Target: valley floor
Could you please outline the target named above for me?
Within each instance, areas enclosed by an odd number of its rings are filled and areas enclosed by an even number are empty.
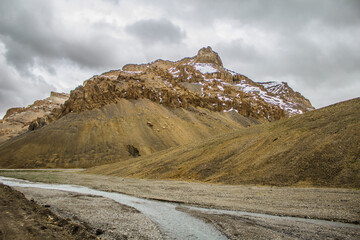
[[[10,239],[14,240],[29,239],[42,239],[46,240],[55,239],[78,240],[83,239],[98,239],[95,235],[90,232],[90,229],[79,224],[73,223],[63,218],[59,217],[48,209],[35,203],[34,201],[29,201],[20,193],[7,186],[0,184],[0,239],[5,240]]]
[[[15,187],[15,189],[23,193],[27,199],[32,199],[37,203],[47,207],[56,214],[77,224],[83,225],[90,229],[93,233],[104,239],[162,239],[160,232],[156,225],[146,216],[135,209],[118,203],[112,200],[103,197],[48,189],[31,188]]]
[[[106,191],[123,193],[144,198],[183,203],[188,205],[222,209],[236,210],[282,216],[295,216],[310,219],[321,219],[359,224],[360,220],[360,190],[347,189],[315,188],[287,188],[256,186],[238,186],[183,182],[135,179],[84,174],[74,171],[0,171],[0,175],[42,182],[52,183],[75,184]],[[360,236],[360,227],[348,229],[340,226],[325,226],[295,221],[267,219],[263,217],[245,216],[235,216],[227,214],[213,214],[201,212],[186,207],[180,210],[187,212],[212,224],[231,239],[242,238],[251,238],[257,234],[258,238],[279,238],[290,239],[331,238],[354,239]],[[71,196],[75,194],[49,192],[45,190],[37,191],[26,189],[25,195],[44,204],[54,205],[61,204],[55,208],[60,212],[66,207],[76,215],[85,214],[74,205],[72,211],[70,204],[55,203],[52,194],[60,194],[65,202],[74,199],[83,203],[93,201],[91,208],[96,208],[100,202],[107,203],[88,196]],[[155,240],[160,235],[151,235],[156,233],[156,229],[151,223],[141,224],[149,227],[148,236],[153,236]],[[126,213],[132,212],[128,209],[124,208]],[[83,218],[87,224],[91,221]],[[102,229],[107,227],[95,225]]]

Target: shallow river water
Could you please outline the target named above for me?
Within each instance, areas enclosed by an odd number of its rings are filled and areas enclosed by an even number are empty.
[[[24,180],[9,178],[0,176],[0,182],[8,186],[27,187],[58,190],[74,192],[82,194],[87,194],[99,196],[115,200],[115,201],[125,205],[133,207],[149,217],[154,222],[158,225],[165,239],[228,239],[223,235],[211,226],[200,220],[180,211],[176,210],[177,204],[163,202],[144,199],[117,193],[113,193],[91,189],[86,187],[73,185],[53,184],[35,183]]]
[[[195,210],[211,214],[226,214],[240,216],[256,217],[269,218],[275,221],[278,220],[284,220],[301,222],[338,227],[355,228],[360,230],[360,225],[321,220],[282,216],[238,211],[222,210],[202,208],[185,206],[185,205],[160,201],[150,200],[135,197],[119,193],[113,193],[91,189],[86,187],[74,185],[56,184],[35,183],[23,180],[5,177],[0,176],[0,182],[6,185],[11,186],[50,189],[73,192],[84,194],[96,195],[115,200],[115,201],[128,206],[133,207],[149,217],[153,222],[157,224],[165,239],[228,239],[212,226],[186,213],[177,210],[176,207],[183,206]]]

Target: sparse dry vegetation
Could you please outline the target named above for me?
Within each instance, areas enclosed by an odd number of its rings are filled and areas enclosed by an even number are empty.
[[[190,180],[195,181],[232,184],[252,184],[286,186],[312,186],[345,187],[360,188],[360,182],[360,98],[337,104],[288,119],[238,130],[200,142],[177,147],[134,159],[122,160],[114,164],[100,166],[89,170],[88,173],[104,174],[127,177],[162,179]]]
[[[172,147],[192,142],[198,142],[211,136],[221,133],[233,131],[259,122],[239,115],[235,116],[231,113],[213,112],[209,110],[198,108],[190,111],[179,108],[175,109],[165,107],[145,99],[133,101],[123,99],[118,103],[105,106],[99,109],[77,113],[71,113],[56,121],[44,127],[12,139],[0,145],[0,168],[59,168],[89,167],[118,161],[122,159],[133,159],[128,150],[128,146],[132,146],[139,151],[137,155],[143,156]],[[149,121],[154,126],[149,126]]]

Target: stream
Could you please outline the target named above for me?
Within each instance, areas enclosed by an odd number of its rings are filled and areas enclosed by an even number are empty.
[[[86,187],[74,185],[60,184],[56,184],[36,183],[24,180],[5,177],[0,176],[0,182],[8,186],[37,188],[58,190],[100,196],[114,200],[119,203],[132,207],[138,210],[149,217],[152,221],[158,225],[160,230],[163,235],[164,239],[227,239],[223,234],[210,225],[186,213],[177,210],[176,208],[180,206],[210,214],[225,214],[237,216],[243,216],[269,218],[275,221],[280,220],[296,221],[335,227],[343,227],[360,229],[360,225],[322,220],[314,219],[308,219],[296,217],[278,216],[268,214],[264,214],[229,210],[222,210],[192,207],[182,204],[173,203],[139,198],[119,193],[114,193],[91,189]]]
[[[120,203],[134,208],[146,215],[154,222],[158,225],[164,239],[205,239],[203,240],[212,239],[228,239],[218,231],[210,225],[198,219],[180,211],[176,210],[177,204],[144,199],[118,193],[113,193],[91,189],[86,187],[74,185],[56,184],[34,183],[29,181],[4,177],[0,176],[0,182],[11,187],[25,187],[49,189],[73,192],[100,196],[114,200]]]

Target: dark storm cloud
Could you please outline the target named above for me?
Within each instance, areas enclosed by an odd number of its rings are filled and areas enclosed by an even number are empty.
[[[128,33],[134,36],[142,42],[147,44],[150,43],[158,43],[173,44],[180,43],[185,36],[185,33],[177,26],[170,21],[166,19],[149,19],[147,20],[141,20],[129,25],[125,28]]]
[[[57,16],[56,10],[51,1],[2,1],[0,5],[0,32],[1,38],[5,44],[7,49],[6,56],[7,61],[21,71],[25,72],[38,61],[51,72],[54,72],[54,68],[50,66],[59,60],[66,59],[82,67],[98,68],[111,66],[115,60],[113,56],[108,54],[113,51],[114,39],[104,37],[101,33],[103,32],[101,28],[91,29],[91,25],[88,26],[88,31],[93,31],[93,34],[79,36],[78,32],[84,30],[71,26],[59,27]]]
[[[44,98],[48,96],[50,92],[54,87],[47,83],[40,77],[34,76],[25,82],[23,78],[13,69],[6,66],[3,62],[4,59],[0,59],[0,74],[1,78],[0,83],[0,105],[1,115],[5,114],[6,109],[13,107],[18,107],[25,106],[34,101],[40,98]]]
[[[47,57],[57,51],[50,45],[54,43],[51,28],[51,6],[47,4],[38,5],[34,0],[34,5],[24,2],[19,3],[18,1],[2,1],[0,4],[0,34],[2,35],[2,39],[6,46],[7,51],[6,54],[7,61],[15,66],[18,70],[26,71],[29,65],[33,65],[36,56],[43,56]],[[37,7],[41,8],[42,14],[34,14],[34,9]]]
[[[117,69],[128,63],[143,63],[160,58],[174,60],[195,55],[199,48],[210,45],[220,54],[225,67],[237,71],[250,77],[255,81],[279,80],[289,82],[291,86],[309,98],[316,107],[324,106],[347,98],[359,96],[360,88],[360,43],[360,1],[312,0],[259,0],[249,1],[227,0],[188,0],[180,1],[158,0],[149,1],[145,0],[126,1],[122,0],[76,0],[72,1],[24,0],[1,0],[0,8],[0,114],[4,112],[8,106],[20,106],[49,95],[50,90],[68,91],[93,75],[112,69]]]
[[[92,72],[98,72],[113,68],[125,63],[120,61],[116,50],[117,39],[106,37],[106,32],[111,30],[88,24],[86,29],[64,24],[64,16],[59,13],[55,2],[39,0],[30,1],[20,0],[5,0],[0,2],[0,44],[2,56],[0,74],[0,115],[4,114],[7,108],[27,105],[38,99],[48,96],[50,91],[58,90],[65,91],[59,88],[60,84],[55,83],[57,87],[44,78],[43,74],[56,76],[59,66],[66,61],[69,66],[75,65],[87,71],[90,77]],[[68,79],[57,79],[59,83]],[[78,79],[82,82],[86,79]]]
[[[196,19],[202,23],[205,22],[209,23],[222,18],[236,20],[243,24],[264,25],[268,26],[272,29],[287,28],[290,26],[300,27],[310,21],[317,20],[325,22],[334,27],[346,27],[354,25],[358,25],[356,21],[360,21],[360,15],[358,14],[360,10],[360,1],[356,0],[343,1],[319,0],[315,1],[311,0],[274,0],[270,1],[262,0],[247,1],[229,0],[218,1],[218,0],[186,0],[181,3],[187,11],[182,10],[178,11],[172,7],[168,9],[172,14],[189,17]],[[167,1],[155,1],[160,5]]]
[[[297,89],[312,100],[313,104],[318,107],[327,105],[332,101],[336,101],[350,97],[359,97],[360,85],[355,83],[360,77],[360,44],[360,1],[224,1],[222,5],[217,1],[211,1],[205,6],[199,1],[194,2],[199,5],[192,10],[198,12],[202,7],[204,14],[196,15],[199,21],[205,20],[217,12],[220,17],[212,20],[217,21],[221,18],[231,22],[232,26],[239,29],[244,28],[263,33],[258,38],[253,39],[254,43],[244,42],[242,38],[217,43],[215,47],[219,52],[225,63],[231,68],[251,76],[256,81],[262,81],[270,79],[292,82]],[[273,51],[265,51],[257,42],[264,43],[266,37],[270,37],[267,41],[269,48],[273,48]],[[315,92],[327,92],[324,97]],[[354,86],[353,90],[348,86]],[[342,92],[342,97],[338,94]]]

